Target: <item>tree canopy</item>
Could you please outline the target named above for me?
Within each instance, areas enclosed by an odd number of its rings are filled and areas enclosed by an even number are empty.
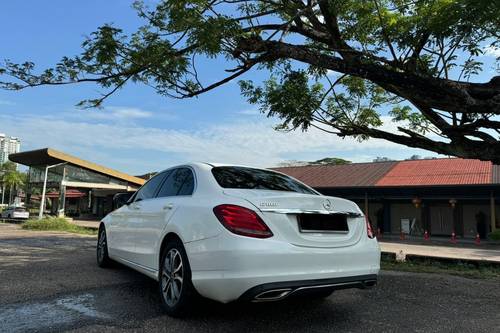
[[[334,157],[329,157],[311,162],[309,162],[309,165],[342,165],[349,164],[353,163],[351,161],[340,158]]]
[[[6,186],[12,188],[18,187],[24,185],[26,180],[26,174],[16,170],[12,170],[5,173],[2,177],[2,181],[5,185]]]
[[[340,158],[334,157],[327,157],[314,161],[306,161],[292,160],[284,161],[278,164],[279,167],[283,167],[304,166],[325,165],[343,165],[350,164],[353,162],[351,161]]]
[[[252,103],[258,104],[263,113],[281,119],[280,128],[307,130],[313,126],[343,137],[354,137],[360,140],[379,138],[412,147],[427,149],[442,154],[500,162],[500,78],[497,57],[494,71],[484,66],[481,56],[486,48],[493,50],[499,46],[500,24],[500,4],[498,0],[300,0],[162,0],[152,8],[139,1],[133,6],[145,24],[128,36],[118,27],[104,24],[83,41],[81,54],[73,57],[66,56],[52,68],[39,71],[32,61],[17,63],[6,60],[0,68],[0,88],[15,90],[38,86],[94,82],[104,90],[101,96],[83,101],[79,105],[97,107],[130,81],[150,86],[162,95],[178,98],[195,97],[240,77],[241,93]],[[228,67],[220,74],[226,74],[220,81],[210,82],[198,75],[197,60],[201,57],[226,59]],[[263,83],[245,80],[244,74],[251,70],[265,71],[270,75]],[[487,76],[486,82],[477,82],[476,76],[481,73]],[[387,119],[396,125],[394,130],[388,129]]]

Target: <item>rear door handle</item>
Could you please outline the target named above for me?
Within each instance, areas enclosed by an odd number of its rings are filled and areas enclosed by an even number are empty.
[[[164,206],[163,207],[164,210],[169,210],[173,208],[173,204],[171,203],[169,203]]]

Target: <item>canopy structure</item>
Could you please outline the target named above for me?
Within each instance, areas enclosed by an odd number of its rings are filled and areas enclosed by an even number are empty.
[[[39,201],[40,205],[39,214],[45,213],[45,202],[48,198],[47,206],[50,210],[49,213],[61,215],[66,214],[78,216],[82,214],[98,217],[103,216],[112,209],[112,198],[115,193],[134,191],[145,183],[144,179],[84,160],[66,153],[49,148],[22,152],[9,155],[9,159],[13,162],[21,164],[29,167],[28,179],[26,191],[26,204],[34,210],[37,204],[32,201]],[[47,195],[44,194],[47,189]]]
[[[28,166],[47,166],[62,163],[67,163],[92,171],[128,182],[132,184],[141,186],[145,181],[144,179],[137,177],[96,164],[50,148],[44,148],[42,149],[34,150],[17,153],[9,155],[9,159],[13,162]]]

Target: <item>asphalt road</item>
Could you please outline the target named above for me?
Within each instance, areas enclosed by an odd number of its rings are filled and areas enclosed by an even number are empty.
[[[0,223],[0,332],[55,332],[59,331],[86,332],[113,332],[117,331],[138,332],[182,332],[186,331],[229,332],[264,331],[285,332],[500,332],[500,294],[499,281],[475,280],[443,275],[382,272],[378,286],[370,290],[350,290],[338,291],[325,300],[308,301],[300,300],[263,304],[238,304],[224,305],[204,300],[198,304],[190,317],[182,320],[170,318],[162,313],[155,282],[123,266],[119,266],[109,269],[101,269],[96,266],[94,252],[95,238],[68,234],[24,231],[15,226]]]

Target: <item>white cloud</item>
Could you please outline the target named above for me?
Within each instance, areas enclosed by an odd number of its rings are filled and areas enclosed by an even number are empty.
[[[116,117],[127,118],[148,118],[152,116],[152,112],[142,110],[137,108],[132,108],[112,107],[108,107],[108,108],[111,112],[112,115]]]
[[[162,129],[135,125],[131,123],[124,124],[106,123],[91,123],[83,120],[63,119],[52,117],[26,116],[20,117],[0,115],[2,130],[21,138],[24,149],[33,149],[45,147],[52,147],[126,172],[137,173],[166,168],[165,163],[174,164],[187,161],[204,161],[233,163],[260,166],[272,166],[284,160],[297,159],[315,159],[330,156],[340,156],[356,161],[369,161],[377,156],[388,156],[394,158],[407,157],[415,153],[427,154],[382,140],[373,139],[360,143],[353,139],[343,139],[313,128],[307,132],[279,132],[274,130],[272,120],[262,118],[254,121],[223,123],[194,130]],[[384,127],[390,131],[394,131],[396,126],[388,121]],[[136,152],[149,154],[150,158],[137,159]]]
[[[336,75],[338,73],[332,70],[328,69],[327,72],[327,76],[332,77]]]
[[[260,115],[261,113],[258,109],[254,108],[252,109],[245,109],[237,112],[238,114],[243,115],[251,116]]]
[[[490,45],[490,46],[485,47],[483,50],[485,55],[487,55],[495,57],[500,57],[500,49],[499,47],[495,47]]]
[[[102,109],[77,109],[73,114],[74,117],[82,119],[107,120],[120,121],[124,121],[142,119],[149,118],[153,115],[152,112],[146,111],[138,108],[124,107],[114,106],[110,106]]]

